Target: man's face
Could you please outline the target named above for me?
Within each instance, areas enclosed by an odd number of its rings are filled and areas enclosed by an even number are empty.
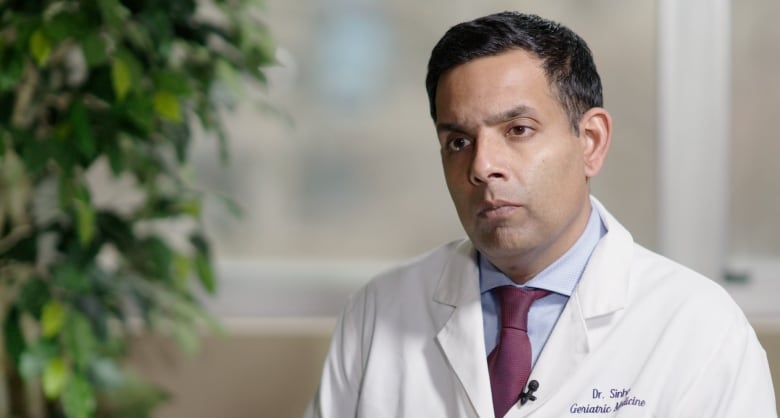
[[[465,231],[478,250],[515,282],[525,282],[559,257],[575,242],[583,230],[590,212],[589,193],[584,157],[587,142],[583,135],[575,136],[566,114],[547,81],[539,59],[525,51],[513,50],[498,55],[480,58],[451,69],[440,78],[436,96],[436,122],[444,172],[448,188]]]

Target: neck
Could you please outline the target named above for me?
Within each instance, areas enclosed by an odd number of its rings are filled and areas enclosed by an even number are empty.
[[[524,284],[530,280],[565,254],[578,240],[582,235],[588,223],[592,209],[589,197],[581,209],[562,229],[558,236],[539,246],[524,252],[509,252],[505,254],[496,251],[484,252],[483,255],[499,270],[517,284]]]

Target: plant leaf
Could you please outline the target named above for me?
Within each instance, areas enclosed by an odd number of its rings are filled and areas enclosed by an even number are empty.
[[[115,110],[124,113],[133,126],[136,136],[146,137],[152,129],[154,120],[154,110],[151,98],[141,95],[132,95],[119,105],[115,105]]]
[[[76,375],[71,380],[63,392],[61,401],[65,414],[67,418],[88,418],[92,417],[97,405],[93,389],[84,377],[80,375]]]
[[[196,254],[193,260],[198,277],[206,290],[212,294],[216,291],[216,281],[210,259],[210,249],[208,243],[203,235],[199,233],[196,233],[190,236],[190,242],[196,250]]]
[[[72,292],[80,293],[89,291],[89,282],[83,270],[77,267],[77,266],[66,261],[66,262],[57,265],[52,268],[53,284],[59,288]]]
[[[36,318],[41,318],[43,308],[50,297],[50,293],[47,284],[39,278],[33,278],[33,279],[26,281],[21,290],[18,297],[18,305],[21,310],[30,313]]]
[[[16,87],[22,76],[24,66],[24,62],[22,56],[18,54],[13,53],[9,54],[3,54],[6,56],[0,56],[0,60],[2,60],[3,69],[0,72],[0,92],[11,90]]]
[[[216,290],[216,281],[209,257],[204,253],[198,253],[195,257],[194,262],[198,277],[203,286],[210,294],[214,294]]]
[[[76,10],[67,10],[63,9],[54,15],[45,22],[44,29],[47,35],[57,42],[63,41],[69,38],[74,38],[78,39],[82,37],[91,26],[87,20],[87,14]]]
[[[147,51],[152,49],[153,43],[152,38],[144,26],[132,20],[128,20],[123,24],[124,34],[131,45],[138,49]]]
[[[98,5],[105,24],[106,23],[110,26],[115,26],[119,25],[130,15],[130,11],[117,0],[98,0]]]
[[[70,125],[72,126],[77,148],[85,157],[89,158],[93,157],[95,150],[95,141],[92,133],[92,129],[88,117],[86,109],[79,99],[72,104],[69,116]]]
[[[180,96],[187,96],[191,94],[192,90],[189,84],[189,78],[183,74],[169,70],[160,70],[155,72],[153,77],[155,85],[159,90],[167,91]]]
[[[118,56],[113,59],[111,68],[112,82],[115,94],[120,101],[125,98],[131,86],[132,76],[130,65],[122,56]]]
[[[31,35],[29,43],[29,48],[31,53],[35,59],[36,63],[40,66],[45,65],[50,55],[52,47],[51,43],[42,30],[38,29]]]
[[[137,248],[133,248],[138,252],[134,256],[139,258],[137,261],[137,268],[151,280],[152,278],[159,279],[167,283],[171,282],[173,272],[172,267],[173,252],[167,244],[161,238],[154,236],[150,236],[135,244]]]
[[[181,111],[179,101],[177,96],[167,91],[158,91],[153,98],[153,102],[154,108],[157,114],[164,119],[174,122],[181,122]]]
[[[89,67],[94,67],[102,64],[106,62],[108,57],[107,54],[106,45],[100,34],[95,31],[84,38],[81,42],[81,47],[86,61]]]
[[[56,398],[61,394],[67,383],[70,374],[65,362],[62,358],[54,358],[49,361],[43,373],[43,387],[44,393],[48,399],[52,399]]]
[[[88,320],[80,313],[74,312],[68,318],[62,330],[63,342],[65,346],[71,354],[77,370],[81,372],[87,370],[90,362],[95,355],[97,348],[97,343],[90,324]]]
[[[95,219],[96,217],[94,209],[89,203],[79,198],[75,198],[73,201],[73,205],[76,215],[77,233],[80,242],[84,247],[91,242],[95,234]]]
[[[42,313],[41,321],[42,335],[48,338],[57,335],[61,330],[67,315],[67,309],[63,304],[56,300],[50,300],[44,307]]]
[[[181,289],[186,289],[187,280],[190,274],[190,264],[188,259],[180,254],[176,253],[173,257],[172,263],[174,278]]]

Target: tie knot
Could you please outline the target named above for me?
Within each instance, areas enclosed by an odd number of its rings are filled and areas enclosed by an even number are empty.
[[[501,328],[514,328],[527,332],[527,317],[531,304],[536,300],[549,294],[550,292],[546,290],[530,288],[523,288],[512,286],[502,286],[496,289],[501,311]]]

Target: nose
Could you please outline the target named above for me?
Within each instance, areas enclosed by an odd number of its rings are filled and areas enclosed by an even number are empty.
[[[507,158],[505,150],[500,139],[486,137],[482,138],[477,138],[475,145],[469,178],[470,182],[475,185],[485,184],[497,180],[506,180],[508,175],[505,162]]]

